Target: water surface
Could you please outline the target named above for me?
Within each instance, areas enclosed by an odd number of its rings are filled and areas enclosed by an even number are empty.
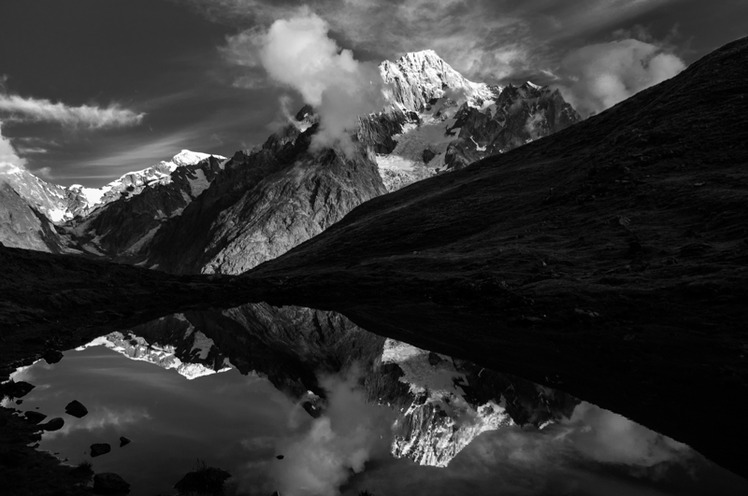
[[[173,315],[126,331],[110,333],[77,350],[69,350],[54,366],[42,361],[13,375],[36,386],[15,409],[34,410],[66,420],[62,430],[45,433],[39,447],[74,465],[89,460],[96,472],[116,472],[131,484],[133,495],[175,494],[174,484],[188,472],[206,464],[230,472],[225,494],[269,495],[278,490],[285,495],[356,495],[365,490],[374,495],[613,494],[748,494],[748,482],[712,464],[686,446],[617,415],[562,393],[515,377],[367,333],[337,314],[293,307],[279,309],[261,303],[228,310]],[[64,413],[65,405],[74,399],[84,404],[90,412],[80,420]],[[91,458],[92,443],[110,443],[112,452]],[[120,448],[121,435],[132,441]]]

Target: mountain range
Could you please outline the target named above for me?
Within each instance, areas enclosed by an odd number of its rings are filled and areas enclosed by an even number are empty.
[[[361,203],[424,178],[461,168],[477,158],[508,150],[557,131],[580,120],[579,116],[557,91],[530,84],[502,87],[468,81],[431,50],[406,54],[395,62],[386,61],[379,65],[389,104],[381,113],[361,117],[354,153],[344,153],[334,147],[322,153],[310,152],[309,145],[319,123],[313,108],[302,108],[293,121],[269,137],[262,146],[248,152],[236,152],[230,159],[184,150],[171,159],[133,173],[129,173],[99,189],[52,185],[22,170],[0,177],[5,183],[5,222],[0,223],[0,241],[9,246],[62,253],[76,253],[178,273],[206,273],[239,274],[279,255],[325,230]]]

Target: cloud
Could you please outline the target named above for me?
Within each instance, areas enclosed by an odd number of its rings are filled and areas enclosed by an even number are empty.
[[[284,459],[275,464],[272,473],[280,493],[289,496],[338,496],[340,486],[348,480],[352,473],[361,473],[367,461],[377,456],[382,457],[387,456],[391,438],[381,433],[389,433],[394,414],[386,408],[367,403],[364,392],[357,388],[358,375],[354,369],[346,378],[322,378],[321,383],[328,393],[328,405],[323,415],[313,420],[303,432],[281,442],[277,448],[277,452],[284,455]]]
[[[126,425],[134,424],[152,417],[144,408],[129,408],[118,410],[97,406],[94,411],[87,415],[83,419],[75,420],[66,419],[65,424],[61,430],[45,433],[45,440],[50,440],[60,436],[67,436],[74,432],[81,431],[99,431],[111,427],[116,427],[121,428]]]
[[[354,149],[349,134],[357,126],[357,117],[383,108],[382,82],[376,64],[358,62],[350,50],[341,49],[328,34],[330,28],[327,22],[307,8],[302,8],[289,18],[277,20],[265,31],[253,28],[228,38],[226,47],[222,50],[228,61],[251,68],[261,65],[273,80],[299,92],[305,102],[316,108],[320,118],[320,127],[312,142],[313,148],[317,149],[339,145],[348,153]]]
[[[657,45],[633,39],[627,39],[619,41],[590,45],[571,52],[561,61],[561,72],[569,79],[569,83],[559,85],[565,98],[583,114],[597,113],[612,106],[644,89],[659,83],[676,75],[686,67],[684,62],[674,54],[666,52]]]
[[[554,66],[561,54],[568,51],[570,44],[608,28],[613,29],[634,18],[674,0],[579,0],[571,3],[547,0],[470,0],[309,0],[306,4],[314,12],[327,21],[336,39],[368,60],[393,59],[406,52],[432,48],[452,66],[469,78],[492,81],[526,75],[528,71]],[[267,26],[276,20],[293,16],[299,4],[293,1],[247,0],[189,0],[190,4],[209,19],[241,26]]]
[[[10,120],[41,122],[50,122],[73,126],[82,126],[95,129],[106,128],[127,127],[137,125],[141,123],[145,115],[144,113],[138,113],[115,104],[104,107],[86,105],[78,106],[70,106],[60,102],[54,103],[46,99],[27,98],[5,93],[0,93],[0,114],[6,114]]]
[[[26,161],[20,158],[10,140],[2,135],[2,121],[0,121],[0,173],[12,172],[24,168]]]
[[[693,456],[693,451],[686,445],[653,431],[618,414],[597,407],[589,403],[583,402],[576,407],[566,426],[571,427],[567,439],[575,449],[589,459],[604,463],[646,467],[651,467],[664,462],[683,462]]]

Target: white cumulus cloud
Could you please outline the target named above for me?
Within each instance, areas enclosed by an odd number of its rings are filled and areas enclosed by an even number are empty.
[[[0,173],[7,172],[11,172],[19,168],[23,168],[25,164],[25,160],[21,159],[18,155],[10,140],[2,135],[2,121],[0,121]]]
[[[112,104],[106,107],[86,105],[76,106],[70,106],[61,102],[55,102],[45,99],[30,98],[12,94],[0,93],[0,115],[5,115],[12,120],[39,122],[50,122],[73,126],[82,126],[90,128],[108,128],[133,126],[141,123],[145,115],[144,113],[137,113],[131,110],[123,108],[116,104]]]
[[[381,434],[389,432],[392,421],[392,412],[383,407],[366,402],[365,393],[357,388],[358,372],[353,369],[345,380],[338,378],[326,378],[320,381],[328,393],[328,405],[323,415],[312,421],[308,427],[291,438],[283,440],[276,448],[285,458],[275,465],[272,474],[280,494],[291,496],[338,496],[340,487],[354,474],[362,472],[370,459],[388,457],[390,438]]]
[[[632,39],[589,45],[569,53],[561,62],[562,72],[571,82],[560,87],[564,96],[568,100],[582,113],[587,115],[605,110],[642,90],[659,83],[676,75],[686,67],[685,63],[678,57],[661,49],[658,45]]]
[[[341,145],[345,151],[350,151],[352,146],[349,134],[357,124],[357,117],[382,108],[384,104],[382,89],[383,84],[376,65],[357,61],[350,50],[342,49],[328,36],[329,26],[326,21],[308,9],[304,8],[289,18],[276,20],[267,31],[249,30],[229,38],[224,53],[229,61],[249,67],[262,66],[273,80],[298,91],[305,101],[316,109],[320,117],[320,128],[313,141],[314,147],[325,147]]]

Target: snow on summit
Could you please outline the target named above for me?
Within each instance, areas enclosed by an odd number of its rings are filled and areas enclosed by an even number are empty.
[[[383,80],[389,87],[389,97],[404,108],[404,110],[419,111],[423,110],[432,99],[448,96],[467,98],[469,103],[481,105],[483,101],[494,99],[494,93],[487,84],[471,82],[442,59],[432,49],[423,51],[407,53],[394,62],[388,61],[382,62],[379,67]]]

